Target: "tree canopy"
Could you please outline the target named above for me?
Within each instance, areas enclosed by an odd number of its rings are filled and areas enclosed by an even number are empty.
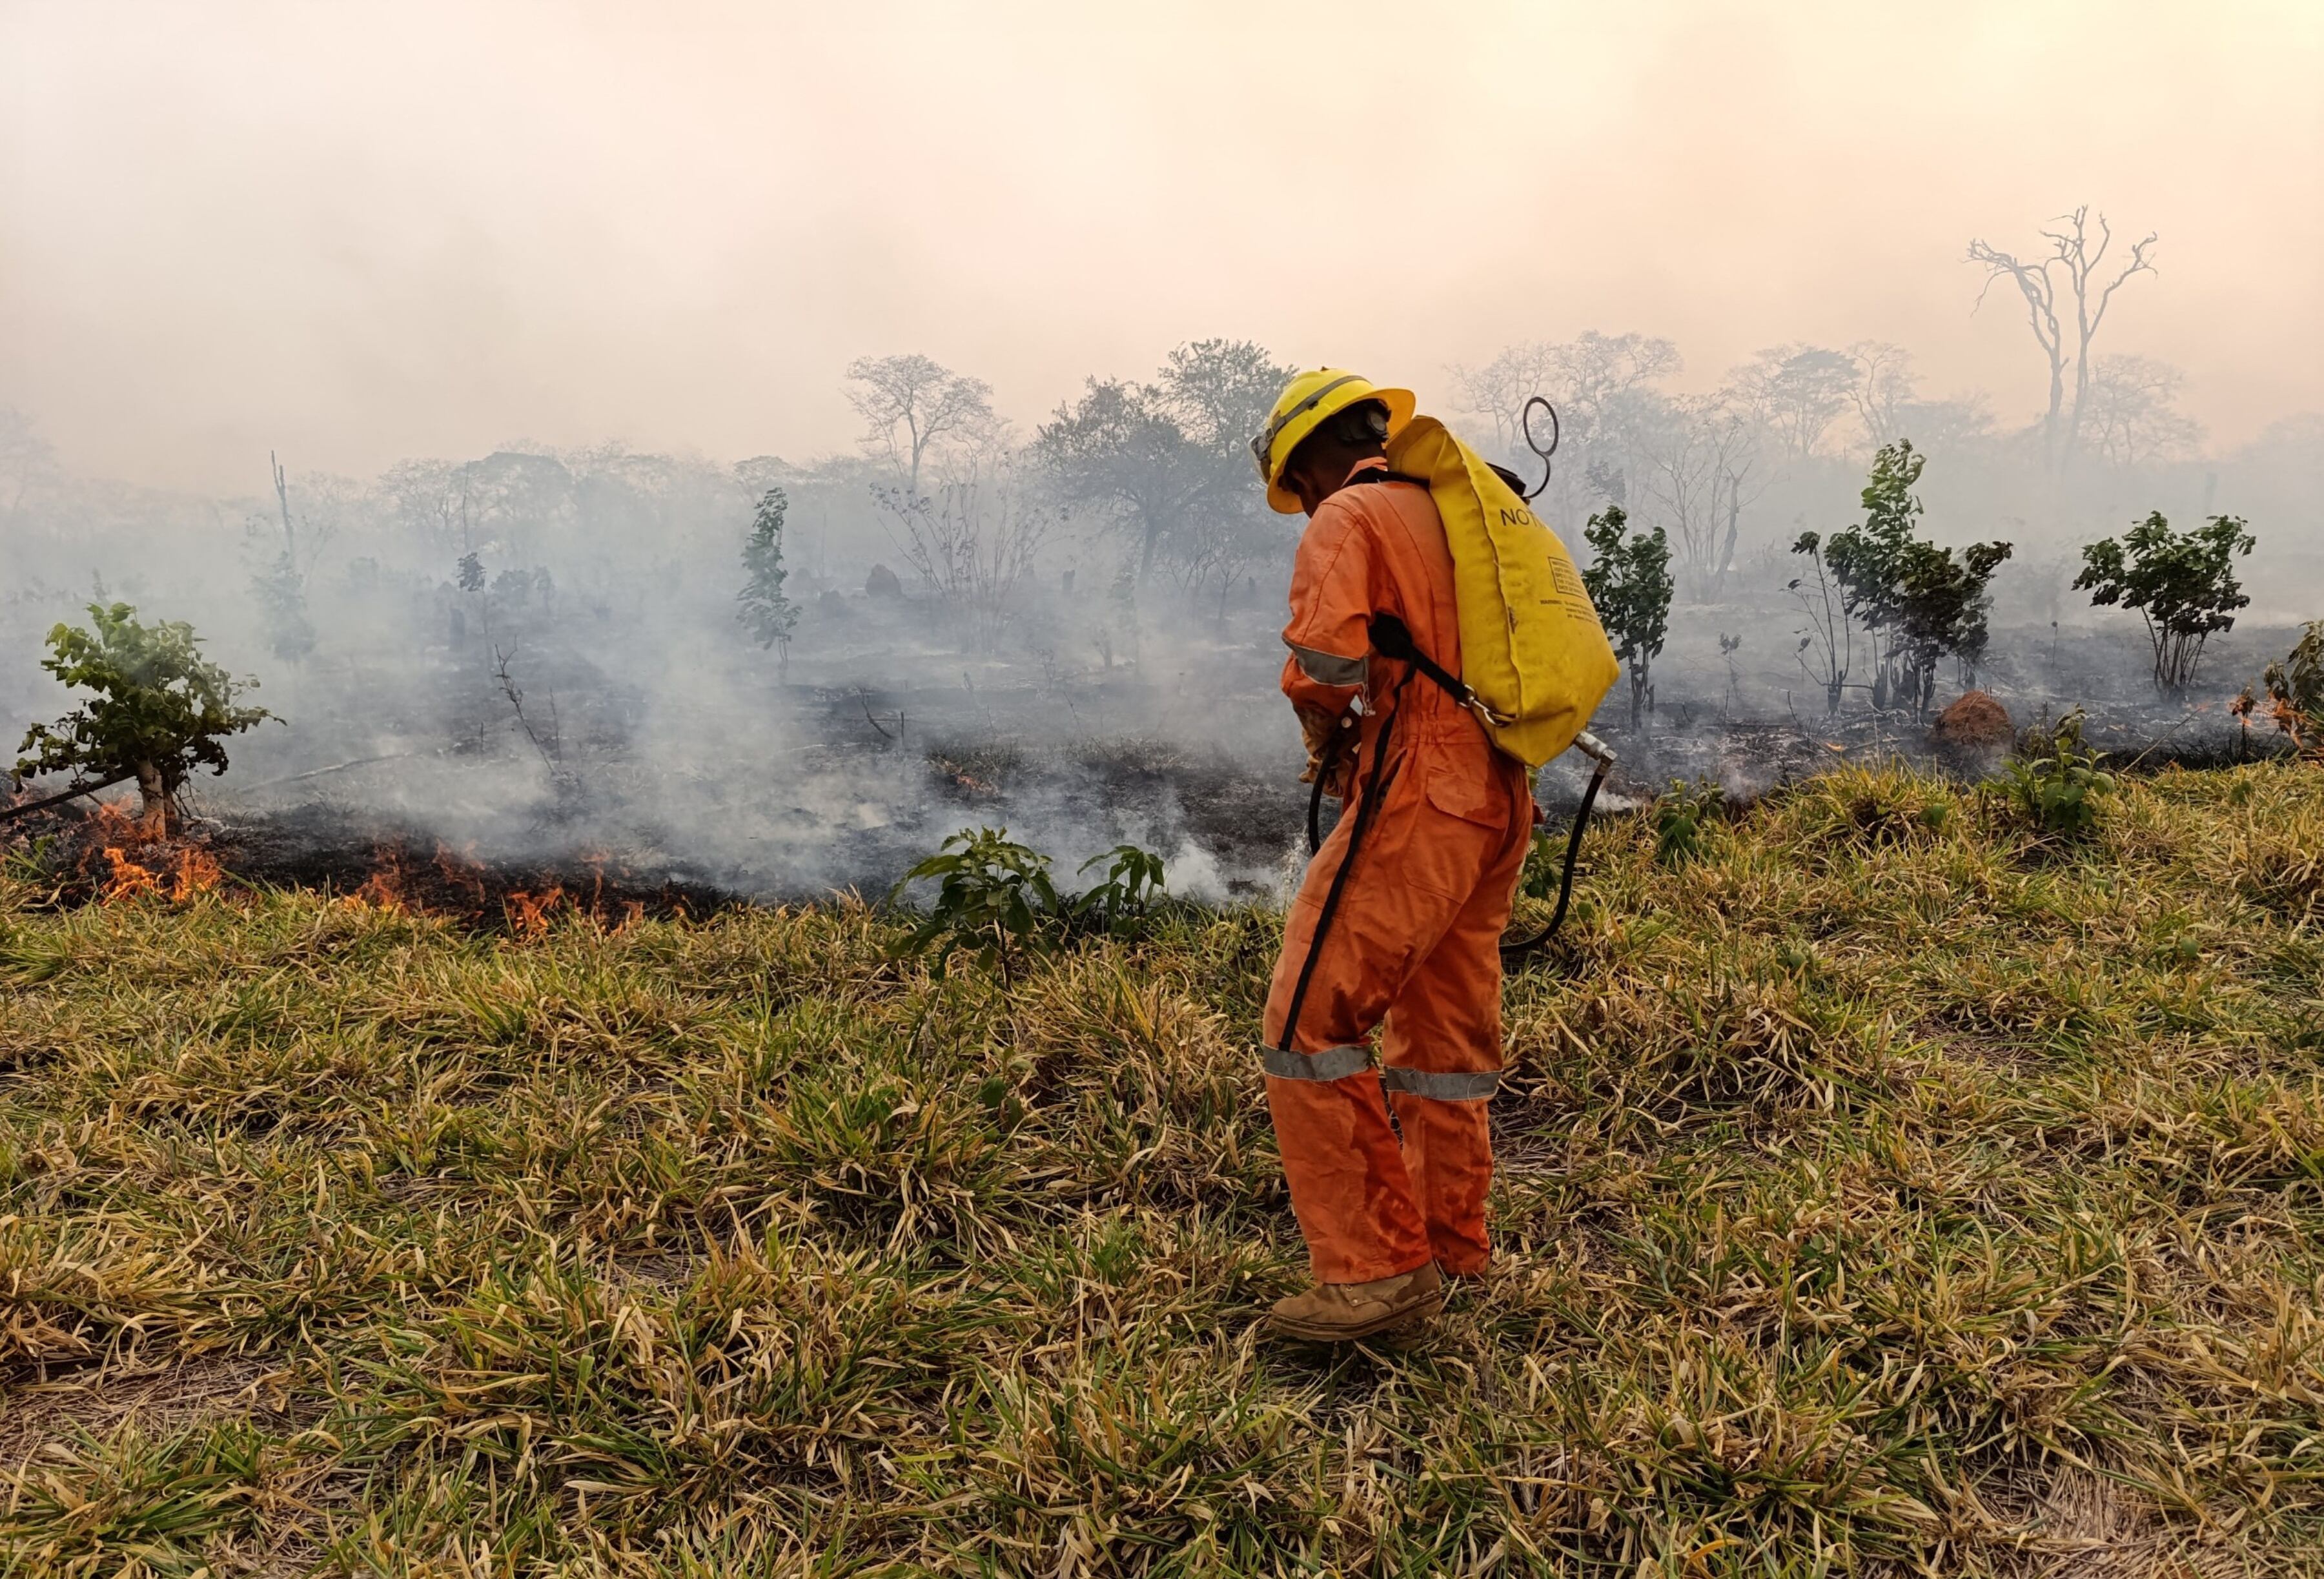
[[[180,784],[199,767],[222,775],[228,764],[224,738],[252,727],[271,716],[264,708],[238,705],[236,697],[256,682],[234,679],[223,668],[201,657],[193,628],[185,622],[141,623],[130,604],[88,605],[91,629],[57,623],[47,635],[50,655],[41,666],[66,687],[95,693],[93,698],[52,725],[35,725],[23,736],[15,771],[19,777],[58,771],[138,779],[147,817],[168,822]]]

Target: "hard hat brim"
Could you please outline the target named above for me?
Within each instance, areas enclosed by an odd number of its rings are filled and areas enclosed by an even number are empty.
[[[1345,401],[1323,405],[1287,426],[1277,439],[1284,460],[1266,486],[1268,505],[1277,513],[1298,514],[1304,508],[1297,495],[1284,485],[1282,478],[1297,447],[1325,420],[1341,411],[1369,401],[1377,401],[1388,407],[1388,436],[1391,439],[1413,419],[1416,410],[1416,396],[1409,390],[1392,387],[1364,387]]]

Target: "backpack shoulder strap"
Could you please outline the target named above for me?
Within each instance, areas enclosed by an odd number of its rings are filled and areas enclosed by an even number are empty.
[[[1408,663],[1465,706],[1470,693],[1466,685],[1419,649],[1404,621],[1393,614],[1382,612],[1372,614],[1370,624],[1372,645],[1385,657]]]
[[[1469,685],[1445,669],[1417,646],[1405,623],[1392,613],[1379,612],[1370,615],[1370,626],[1372,646],[1384,656],[1406,663],[1442,688],[1490,732],[1510,721],[1492,710]]]

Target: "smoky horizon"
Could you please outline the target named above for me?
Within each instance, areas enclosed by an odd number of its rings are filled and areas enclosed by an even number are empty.
[[[1563,440],[1535,508],[1587,565],[1611,512],[1669,548],[1667,643],[1600,711],[1629,764],[1605,804],[1633,804],[1683,777],[1746,796],[1841,754],[1917,749],[1927,711],[1979,686],[2026,726],[2089,708],[2095,733],[2133,753],[2243,751],[2233,703],[2324,602],[2323,215],[2279,175],[2324,164],[2324,14],[2301,5],[1963,6],[1925,18],[1803,3],[1761,11],[1475,5],[1440,9],[1422,36],[1394,6],[1190,7],[1138,20],[1069,6],[673,6],[0,4],[0,745],[71,701],[41,668],[47,632],[97,599],[182,621],[282,719],[235,738],[232,774],[196,783],[219,817],[305,848],[401,833],[519,861],[593,850],[724,891],[786,896],[883,887],[949,832],[1004,821],[1068,866],[1127,841],[1160,853],[1180,892],[1279,896],[1300,863],[1299,734],[1276,687],[1296,520],[1267,511],[1247,446],[1293,369],[1333,365],[1396,385],[1531,486],[1544,478],[1521,420],[1536,396],[1555,404]],[[1944,660],[1903,680],[1831,656],[1856,625],[1809,605],[1817,543],[1858,525],[1909,442],[1911,527],[1969,577]],[[2151,687],[2141,616],[2075,586],[2088,545],[2158,514],[2181,531],[2225,517],[2250,532],[2236,610],[2188,677]]]
[[[858,428],[841,387],[853,359],[917,351],[990,383],[997,412],[1028,431],[1094,377],[1142,377],[1182,340],[1246,337],[1301,365],[1352,365],[1450,409],[1459,378],[1511,345],[1632,330],[1680,346],[1673,390],[1707,395],[1770,346],[1904,346],[1931,397],[1983,400],[2004,428],[2040,415],[2047,382],[2014,291],[1979,298],[1972,241],[2025,254],[2053,217],[2087,204],[2126,246],[2154,232],[2156,269],[2110,304],[2104,348],[2168,370],[2203,454],[2230,454],[2287,416],[2324,408],[2324,360],[2284,352],[2324,340],[2324,208],[2274,178],[2324,161],[2324,15],[2303,5],[1958,6],[1927,18],[1805,3],[1742,14],[1694,6],[1452,5],[1406,55],[1394,6],[1186,7],[1137,22],[1083,8],[678,5],[648,14],[528,4],[323,8],[241,0],[201,7],[19,0],[1,9],[0,403],[27,414],[73,471],[200,494],[251,492],[270,449],[316,473],[367,476],[410,457],[599,445],[804,462],[853,449]]]

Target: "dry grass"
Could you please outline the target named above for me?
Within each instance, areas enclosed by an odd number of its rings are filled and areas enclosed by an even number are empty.
[[[2031,846],[1976,796],[1903,777],[1840,772],[1709,827],[1700,862],[1658,868],[1642,818],[1600,838],[1570,975],[1534,969],[1508,989],[1515,1079],[1500,1102],[1499,1276],[1460,1298],[1433,1348],[1334,1357],[1265,1341],[1256,1312],[1303,1274],[1249,1047],[1277,922],[1259,911],[1183,916],[1142,945],[1099,944],[1042,964],[1010,995],[970,972],[940,983],[889,957],[890,922],[845,907],[503,938],[309,895],[220,895],[39,912],[26,886],[0,896],[0,1563],[8,1574],[336,1573],[439,1574],[1777,1573],[2232,1574],[2316,1571],[2324,1534],[2324,1109],[2317,1077],[2324,1038],[2324,773],[2278,765],[2133,783],[2088,847]]]

